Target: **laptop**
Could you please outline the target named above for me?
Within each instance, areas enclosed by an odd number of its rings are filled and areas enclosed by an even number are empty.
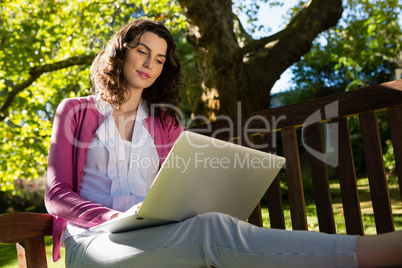
[[[135,207],[115,218],[91,228],[92,231],[117,232],[122,232],[182,221],[200,214],[211,212],[225,213],[240,220],[247,220],[254,209],[284,164],[285,158],[258,150],[213,138],[186,130],[181,133],[159,171],[141,206]]]

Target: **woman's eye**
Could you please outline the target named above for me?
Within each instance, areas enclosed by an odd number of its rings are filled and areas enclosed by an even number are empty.
[[[146,55],[147,53],[145,51],[139,50],[137,51],[141,54],[142,54]]]
[[[158,64],[162,64],[164,63],[160,60],[156,60]]]

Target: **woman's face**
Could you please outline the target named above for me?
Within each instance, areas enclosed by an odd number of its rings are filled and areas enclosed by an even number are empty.
[[[164,39],[151,32],[145,32],[140,38],[138,45],[134,48],[128,49],[125,62],[124,63],[123,70],[126,80],[125,86],[128,91],[142,90],[152,85],[161,73],[163,68],[164,62],[166,61],[167,43]]]

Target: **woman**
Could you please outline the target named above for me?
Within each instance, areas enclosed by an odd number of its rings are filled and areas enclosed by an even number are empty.
[[[64,243],[66,250],[66,267],[98,267],[102,266],[125,267],[203,267],[354,267],[378,263],[396,265],[400,248],[400,233],[370,237],[327,235],[322,233],[273,230],[256,227],[223,214],[213,213],[198,216],[179,223],[116,234],[108,234],[89,231],[89,228],[111,219],[143,200],[159,168],[182,129],[174,109],[169,108],[179,104],[179,87],[182,83],[181,69],[173,38],[164,26],[148,20],[137,20],[123,27],[109,42],[105,49],[96,57],[91,68],[94,96],[64,100],[58,107],[54,123],[49,157],[47,187],[45,200],[47,209],[54,217],[53,241],[54,247],[53,255],[54,261],[60,259],[60,245]],[[132,166],[132,159],[137,156],[149,160],[147,167]],[[160,103],[169,104],[161,108]]]

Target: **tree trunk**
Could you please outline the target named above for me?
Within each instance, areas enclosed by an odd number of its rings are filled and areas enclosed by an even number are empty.
[[[270,91],[275,82],[279,79],[281,74],[290,66],[299,60],[301,56],[308,52],[312,46],[312,42],[319,33],[335,25],[338,21],[343,11],[341,0],[312,0],[303,7],[298,15],[293,18],[284,30],[274,35],[257,40],[249,38],[243,38],[241,43],[236,37],[242,35],[239,31],[235,34],[234,26],[235,16],[232,12],[232,0],[216,0],[212,1],[198,0],[179,0],[188,19],[188,40],[195,48],[198,62],[203,82],[202,86],[204,91],[202,98],[206,110],[195,112],[207,114],[212,118],[219,114],[234,116],[238,113],[237,102],[241,100],[242,113],[247,113],[268,108]]]

